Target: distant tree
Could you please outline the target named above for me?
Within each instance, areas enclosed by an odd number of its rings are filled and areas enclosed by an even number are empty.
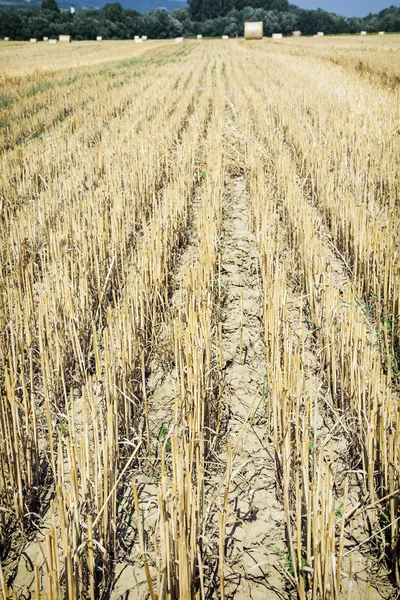
[[[201,24],[200,32],[206,37],[219,37],[223,35],[226,27],[230,24],[229,20],[225,17],[217,17],[219,18],[211,19],[207,20]]]
[[[187,36],[192,36],[198,33],[198,27],[197,23],[191,20],[191,11],[187,8],[182,9],[176,9],[170,13],[171,17],[179,21],[182,25],[182,35]]]
[[[362,29],[362,27],[359,19],[355,17],[354,17],[347,19],[347,32],[351,34],[359,33]]]
[[[242,9],[246,7],[261,8],[267,11],[273,10],[280,11],[289,11],[289,4],[288,0],[235,0],[235,8]]]
[[[53,12],[60,13],[60,9],[58,5],[56,0],[42,0],[42,2],[41,6],[42,10],[52,11]]]
[[[79,40],[86,40],[84,39],[94,40],[96,36],[102,34],[101,29],[102,25],[100,19],[96,19],[86,14],[86,11],[80,11],[76,16],[73,25],[73,32],[72,30],[73,37]],[[98,13],[97,17],[101,16]]]
[[[102,24],[101,32],[104,33],[104,37],[108,39],[126,39],[126,32],[124,26],[121,22],[113,22],[109,20],[104,20]]]
[[[233,21],[225,28],[224,33],[224,34],[229,36],[230,37],[234,37],[237,35],[239,35],[239,24]]]
[[[120,3],[116,2],[117,3],[108,3],[103,7],[102,12],[107,20],[115,23],[123,20],[123,8]]]
[[[194,20],[202,21],[219,17],[220,16],[224,16],[235,7],[235,0],[188,0],[191,14]]]
[[[192,36],[198,33],[198,28],[196,24],[189,19],[185,19],[182,23],[182,35],[187,36]]]
[[[238,12],[237,19],[244,21],[250,21],[255,22],[264,20],[266,13],[266,11],[262,9],[256,9],[249,6]]]
[[[181,9],[176,9],[174,10],[170,13],[172,17],[176,19],[182,23],[191,17],[191,13],[189,9],[187,8],[179,8]]]
[[[321,9],[311,10],[299,9],[297,12],[297,17],[298,27],[304,35],[313,35],[322,30],[325,34],[334,33],[332,14]]]
[[[281,32],[281,27],[279,19],[279,14],[274,11],[264,11],[263,15],[264,35],[266,36],[270,36],[274,33],[278,33]]]
[[[6,12],[2,12],[0,20],[0,36],[8,36],[14,39],[23,39],[22,36],[23,20],[21,15],[15,11],[10,11]]]
[[[29,25],[31,32],[32,37],[41,39],[45,36],[49,36],[51,30],[50,26],[51,22],[46,17],[44,12],[38,11],[36,15],[29,20]]]
[[[382,11],[378,14],[379,19],[378,22],[378,30],[381,30],[389,32],[400,32],[400,7],[390,6],[389,8]]]
[[[265,10],[270,10],[285,11],[289,10],[289,4],[288,0],[188,0],[192,17],[196,20],[201,20],[213,18],[217,16],[225,16],[234,8],[240,10],[247,7],[258,8],[262,8]]]
[[[291,12],[282,12],[279,16],[280,27],[280,31],[285,35],[290,35],[294,30],[298,29],[298,22],[297,18],[295,14]]]
[[[188,0],[188,5],[189,3],[190,10],[192,17],[195,21],[204,21],[203,4],[203,0]]]
[[[139,35],[140,33],[141,14],[139,12],[132,10],[128,9],[124,11],[124,22],[126,29],[127,37],[132,39],[135,35]]]
[[[166,9],[156,9],[150,11],[142,16],[141,24],[143,29],[142,33],[153,39],[162,39],[174,37],[178,37],[182,34],[183,28],[181,23],[170,15]]]

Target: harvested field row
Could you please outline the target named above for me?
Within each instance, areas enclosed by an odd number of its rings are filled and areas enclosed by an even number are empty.
[[[381,62],[389,47],[389,37],[381,48],[371,41],[376,77],[355,74],[356,44],[353,58],[334,65],[327,41],[253,42],[187,42],[183,47],[153,46],[139,58],[125,43],[100,46],[91,57],[89,45],[79,45],[74,73],[65,84],[65,48],[45,66],[40,48],[32,50],[31,66],[41,65],[40,73],[16,77],[0,117],[8,122],[2,138],[0,249],[0,391],[0,599],[30,596],[37,600],[220,599],[393,599],[399,584],[400,456],[399,436],[400,298],[398,172],[398,92],[383,87]],[[12,60],[24,60],[23,45]]]
[[[17,146],[24,146],[34,138],[47,139],[55,133],[48,129],[60,124],[71,115],[78,113],[77,118],[82,117],[82,98],[86,99],[83,106],[89,111],[95,106],[100,115],[99,119],[104,118],[101,112],[102,104],[98,100],[128,83],[136,83],[137,93],[143,92],[142,77],[149,67],[163,67],[170,62],[174,62],[177,58],[167,47],[156,53],[150,49],[145,53],[128,60],[113,62],[96,67],[79,68],[57,71],[50,75],[37,72],[31,77],[14,81],[4,81],[4,88],[8,91],[0,97],[0,120],[3,137],[1,141],[0,150],[10,150]],[[192,48],[188,47],[179,57],[187,55]]]
[[[149,41],[145,44],[139,46],[132,41],[126,41],[107,41],[100,44],[96,42],[75,42],[72,46],[61,44],[49,48],[48,44],[38,44],[35,48],[35,52],[32,52],[32,46],[28,43],[14,41],[0,46],[0,66],[2,79],[11,78],[25,84],[29,83],[26,76],[39,72],[52,76],[54,72],[72,68],[84,69],[89,66],[107,63],[113,61],[130,61],[141,55],[151,52],[157,53],[167,45],[171,45],[171,41]]]
[[[285,40],[285,48],[277,51],[300,55],[309,54],[311,49],[313,57],[319,58],[326,63],[331,63],[342,66],[344,70],[353,75],[360,76],[364,79],[389,89],[398,87],[400,83],[399,71],[400,53],[400,43],[399,36],[389,36],[383,37],[375,36],[369,37],[367,41],[361,37],[353,36],[327,36],[314,40],[307,37],[297,38],[289,38]]]
[[[399,372],[399,316],[400,304],[398,283],[400,272],[399,261],[393,260],[399,249],[399,231],[398,180],[397,175],[398,137],[395,133],[398,120],[398,94],[391,94],[369,84],[355,85],[334,68],[326,80],[318,68],[306,71],[301,64],[290,64],[285,64],[285,72],[290,72],[296,84],[293,96],[297,100],[281,107],[285,101],[281,93],[284,83],[276,71],[272,90],[260,90],[274,114],[274,123],[284,134],[285,141],[291,148],[300,178],[312,201],[318,208],[325,223],[331,231],[338,255],[342,257],[357,289],[357,297],[371,307],[387,352],[384,360],[389,371]],[[366,124],[365,117],[376,101],[375,117]],[[389,117],[380,109],[383,101],[391,108]],[[341,121],[334,120],[338,110],[342,115]],[[346,125],[351,133],[345,137]],[[335,95],[329,89],[334,85]],[[386,131],[391,133],[384,137]]]

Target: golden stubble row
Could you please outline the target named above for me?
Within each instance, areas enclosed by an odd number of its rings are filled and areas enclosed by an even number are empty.
[[[398,177],[399,138],[397,134],[399,115],[399,93],[386,90],[373,82],[367,82],[343,70],[318,63],[311,57],[307,60],[279,57],[276,65],[271,67],[269,87],[257,85],[274,117],[275,126],[284,132],[286,141],[291,148],[300,176],[313,204],[317,206],[332,235],[334,243],[346,262],[353,280],[359,287],[359,298],[374,307],[375,319],[384,341],[388,372],[398,368],[399,356],[400,299],[398,282],[400,275],[399,244],[399,227],[400,217],[398,201],[399,188]],[[295,82],[290,99],[283,92],[282,70]]]
[[[162,315],[166,313],[168,305],[168,276],[188,224],[188,215],[194,183],[198,176],[195,159],[200,145],[211,98],[210,79],[206,77],[207,87],[197,99],[196,118],[189,117],[188,127],[181,133],[181,140],[176,149],[176,161],[173,167],[171,179],[164,189],[148,223],[143,229],[135,261],[132,260],[121,297],[116,307],[108,312],[103,342],[105,362],[103,380],[111,395],[118,389],[120,406],[119,415],[120,425],[115,424],[115,430],[124,436],[120,439],[135,446],[139,442],[146,448],[145,454],[150,452],[149,418],[145,376],[145,367],[151,349],[156,346],[156,335]],[[196,313],[191,308],[187,332],[180,332],[187,346],[180,351],[179,324],[174,325],[175,333],[172,343],[176,352],[184,354],[184,365],[176,358],[183,387],[182,393],[187,405],[177,401],[176,411],[186,419],[188,410],[194,410],[193,418],[186,427],[181,421],[179,426],[191,440],[184,459],[181,451],[174,455],[175,442],[171,441],[174,468],[176,473],[175,484],[185,482],[185,495],[174,496],[170,509],[170,518],[179,530],[173,529],[170,549],[172,556],[162,569],[165,578],[167,569],[172,570],[173,576],[167,584],[168,589],[179,582],[183,595],[193,588],[197,562],[197,552],[188,563],[186,572],[184,561],[196,547],[197,529],[202,527],[201,510],[201,491],[197,486],[204,481],[201,463],[203,459],[202,443],[195,454],[197,459],[197,483],[193,490],[197,511],[189,500],[188,484],[195,478],[193,467],[193,444],[197,446],[199,436],[204,435],[204,408],[205,392],[210,393],[207,385],[210,375],[210,349],[205,365],[203,353],[205,335],[211,336],[210,316],[199,311],[200,322],[196,324]],[[99,522],[112,514],[111,525],[116,522],[115,504],[109,500]],[[137,523],[141,519],[139,502],[134,484],[134,498]],[[160,538],[160,552],[168,559],[169,554]],[[100,374],[101,349],[97,354],[96,371]],[[178,545],[179,567],[177,575],[175,550]],[[140,440],[139,427],[144,422],[144,436]],[[144,569],[148,572],[147,558],[144,551]],[[139,540],[142,545],[143,532],[139,529]],[[81,505],[85,505],[84,496],[80,495]],[[202,261],[207,263],[208,255]],[[182,472],[187,474],[182,480]]]
[[[142,137],[122,146],[120,129],[116,128],[114,165],[131,166],[129,176],[149,191],[141,196],[126,185],[126,192],[114,197],[114,208],[110,201],[114,189],[109,180],[102,182],[95,170],[91,173],[98,193],[86,196],[71,188],[71,209],[65,211],[50,232],[46,259],[37,272],[35,263],[23,270],[7,295],[14,312],[3,348],[8,371],[7,402],[2,412],[3,436],[9,445],[4,450],[3,491],[14,489],[15,510],[22,517],[31,492],[32,475],[40,445],[42,455],[49,453],[56,490],[54,514],[56,533],[49,532],[49,545],[55,549],[46,566],[49,597],[59,597],[60,585],[69,598],[76,598],[100,585],[90,564],[93,560],[106,566],[114,545],[116,528],[116,493],[121,473],[132,463],[142,441],[135,428],[146,405],[145,389],[131,377],[144,373],[146,357],[159,311],[168,295],[168,277],[172,259],[187,226],[187,211],[196,174],[194,157],[204,129],[211,94],[199,89],[206,64],[202,67],[192,76],[189,68],[182,80],[183,90],[176,79],[176,95],[169,93],[170,104],[159,110],[143,107],[147,114],[140,131]],[[157,130],[163,134],[149,155],[157,169],[137,159],[137,147],[149,146]],[[118,460],[124,437],[134,448],[124,468],[118,473]],[[123,183],[125,173],[110,166],[109,177]],[[26,375],[25,356],[33,356],[37,366]],[[132,389],[139,390],[141,400],[131,407]],[[4,352],[8,346],[19,351],[15,361]],[[101,278],[95,289],[90,288],[90,273]],[[190,114],[194,99],[200,104],[196,119]],[[23,389],[24,412],[18,398],[20,381]],[[47,433],[38,441],[37,434],[38,423]],[[126,354],[121,347],[123,340],[130,346]],[[11,459],[5,458],[9,447],[18,454],[11,452]],[[90,526],[97,544],[92,543],[89,533]],[[121,210],[130,217],[125,224]],[[103,272],[102,261],[106,256],[107,264]],[[126,397],[129,402],[129,411],[125,411]],[[122,339],[117,338],[119,322]],[[19,342],[13,337],[18,328]],[[140,212],[135,204],[142,201]],[[119,229],[125,225],[124,236]],[[108,283],[113,284],[107,294]]]
[[[398,428],[398,399],[392,389],[390,373],[386,374],[375,328],[368,319],[365,305],[360,300],[363,281],[347,279],[346,266],[337,267],[332,249],[327,247],[330,237],[325,235],[317,205],[308,197],[296,171],[298,167],[293,157],[285,130],[274,125],[287,119],[287,114],[275,107],[263,105],[263,95],[248,93],[249,109],[255,120],[255,129],[248,133],[257,164],[249,166],[257,182],[252,190],[257,202],[266,194],[270,205],[258,210],[256,219],[260,233],[268,241],[263,256],[266,279],[266,313],[265,317],[267,360],[278,369],[279,392],[272,403],[275,443],[282,455],[284,497],[290,499],[291,470],[284,471],[291,464],[290,457],[298,457],[303,470],[308,468],[308,446],[317,447],[310,435],[311,427],[316,437],[317,423],[311,419],[316,390],[302,390],[301,350],[297,350],[299,358],[291,357],[299,343],[287,327],[286,301],[286,275],[283,267],[276,261],[274,248],[280,245],[279,228],[287,231],[286,242],[298,258],[297,265],[309,312],[308,318],[320,343],[319,355],[323,361],[335,411],[339,408],[354,435],[361,457],[364,476],[364,492],[372,503],[381,505],[380,518],[384,513],[389,539],[386,543],[386,552],[396,578],[399,558],[397,554],[399,492],[398,469],[400,450],[395,432]],[[321,447],[319,457],[313,456],[313,464],[323,461],[311,478],[308,472],[297,472],[304,486],[300,494],[297,478],[294,504],[297,524],[297,565],[301,573],[301,555],[305,561],[302,577],[312,580],[314,597],[325,597],[328,585],[331,593],[340,594],[340,565],[343,547],[343,524],[339,525],[327,483],[327,496],[322,494],[318,477],[326,463],[328,481],[334,464],[331,453],[326,459]],[[310,540],[321,528],[313,529],[311,524],[316,516],[306,499],[311,490],[325,498],[325,532],[315,550],[326,548],[318,571],[318,556],[310,552]],[[301,430],[304,442],[299,449],[298,433],[291,442],[287,425],[288,419],[297,423],[296,431]],[[335,525],[341,536],[337,543],[337,562],[326,571],[330,554],[335,551]],[[280,394],[285,395],[284,390],[294,388],[287,410]],[[301,541],[302,522],[304,512],[308,513],[306,538]],[[377,515],[372,511],[370,517],[377,533],[380,528]],[[304,580],[297,576],[297,584],[301,595]],[[259,176],[260,167],[264,162],[265,176]],[[319,506],[319,496],[314,496],[312,505]],[[285,374],[293,378],[291,384],[285,382]],[[287,506],[287,518],[293,519],[293,514]],[[303,405],[305,392],[309,398]],[[292,541],[291,554],[296,550]],[[281,371],[282,360],[285,368]]]
[[[178,124],[184,122],[185,116],[180,114],[183,103],[192,97],[191,92],[182,99],[182,89],[189,81],[182,81],[179,87],[179,79],[170,86],[177,85],[176,95],[171,93],[170,104],[165,103],[165,96],[160,96],[163,83],[146,97],[147,103],[139,114],[136,105],[126,120],[114,122],[111,133],[103,131],[104,139],[90,153],[83,149],[81,154],[76,156],[73,170],[52,181],[52,188],[43,189],[36,200],[17,213],[17,217],[7,228],[8,237],[4,236],[3,241],[7,247],[3,262],[3,274],[7,278],[9,287],[11,281],[15,281],[15,286],[20,287],[22,297],[29,291],[33,296],[40,287],[39,281],[47,277],[52,278],[55,267],[61,260],[65,260],[62,271],[79,268],[88,280],[91,272],[96,274],[97,281],[93,284],[101,298],[102,288],[109,266],[104,264],[112,248],[118,255],[120,247],[121,261],[135,240],[134,233],[142,226],[142,221],[152,204],[162,182],[163,173],[168,171],[169,158],[168,151],[175,138]],[[163,143],[158,143],[153,135],[158,128],[163,128],[165,132]],[[85,289],[80,289],[80,297],[85,298]],[[34,280],[36,289],[32,289],[30,281]],[[129,131],[133,124],[138,127]],[[176,104],[181,97],[181,105]],[[88,307],[82,305],[83,311]]]
[[[335,530],[337,519],[335,511],[336,499],[333,494],[332,459],[318,440],[321,433],[319,402],[304,359],[305,337],[294,334],[294,330],[302,331],[302,313],[291,311],[292,298],[288,289],[288,277],[282,257],[288,250],[281,247],[286,243],[283,234],[284,229],[279,218],[279,198],[276,193],[276,187],[266,167],[266,161],[272,172],[276,167],[274,158],[256,136],[260,123],[252,118],[250,97],[254,100],[250,86],[245,94],[236,86],[232,99],[238,131],[247,142],[246,157],[253,229],[257,239],[264,293],[264,330],[269,394],[266,403],[267,430],[272,439],[275,454],[277,479],[284,507],[287,536],[286,541],[290,567],[286,576],[296,589],[300,598],[319,598],[338,597],[342,574],[340,564],[336,570],[332,558],[343,545],[343,533]],[[241,65],[230,65],[228,77],[234,80]],[[269,136],[273,137],[273,130],[265,123]]]
[[[18,90],[26,87],[30,79],[38,76],[51,78],[64,69],[78,68],[83,71],[95,65],[104,64],[119,60],[127,60],[151,53],[156,53],[168,46],[173,49],[173,42],[169,40],[148,40],[146,44],[138,45],[132,40],[121,41],[112,40],[100,43],[93,41],[74,42],[70,44],[58,44],[52,47],[47,43],[39,43],[35,46],[27,42],[11,42],[0,45],[0,82],[9,85],[16,86]]]
[[[77,113],[78,118],[87,117],[86,112],[91,113],[94,106],[104,123],[108,122],[107,116],[102,115],[100,110],[103,105],[109,111],[112,106],[110,102],[104,103],[101,99],[110,96],[117,87],[119,101],[123,99],[120,87],[136,82],[134,93],[143,93],[147,86],[142,80],[145,72],[154,67],[160,72],[160,67],[164,68],[174,59],[169,48],[162,48],[157,52],[148,51],[145,55],[133,55],[129,59],[91,67],[70,69],[47,74],[36,72],[29,78],[18,78],[13,86],[13,81],[4,81],[4,95],[0,97],[0,152],[7,151],[8,155],[15,147],[28,145],[33,138],[44,139],[47,143],[51,143],[58,126],[66,120],[70,121],[70,128],[76,127],[76,119],[69,118]],[[130,86],[130,94],[134,90]],[[120,110],[124,110],[123,104]]]
[[[290,56],[312,56],[318,58],[329,66],[329,64],[339,65],[346,75],[351,75],[355,78],[361,76],[367,81],[384,87],[390,91],[399,87],[399,73],[400,37],[396,35],[389,35],[384,36],[372,35],[367,38],[359,36],[326,36],[315,39],[309,37],[291,38],[285,39],[284,44],[277,47],[268,48],[268,50],[286,54]]]
[[[116,68],[97,77],[93,83],[91,78],[85,80],[84,87],[73,102],[81,103],[81,109],[73,112],[62,121],[47,128],[39,139],[27,140],[25,144],[5,153],[1,158],[2,175],[0,183],[0,195],[1,207],[7,224],[13,214],[19,211],[28,211],[34,209],[42,192],[58,199],[60,188],[64,181],[73,181],[75,185],[85,186],[85,179],[81,183],[77,178],[78,173],[84,167],[88,156],[95,154],[103,139],[107,140],[108,151],[112,151],[112,140],[108,135],[109,128],[119,123],[121,136],[125,133],[129,141],[141,126],[144,119],[149,117],[154,108],[154,102],[159,102],[160,107],[172,107],[167,100],[167,95],[182,77],[169,62],[170,57],[161,57],[161,63],[167,62],[161,74],[158,69],[159,62],[150,63],[146,71],[139,65],[129,65],[120,71]],[[63,112],[63,95],[60,94],[52,106],[54,110]],[[108,152],[101,152],[101,159],[96,160],[99,169],[109,158]],[[103,102],[103,93],[107,94],[107,102]],[[139,114],[137,106],[142,106]],[[82,106],[82,95],[85,101]],[[171,96],[169,102],[174,102]]]
[[[35,78],[28,89],[20,91],[18,97],[10,99],[7,106],[0,111],[0,121],[2,125],[0,139],[0,150],[9,152],[17,145],[25,145],[33,138],[44,136],[49,139],[52,133],[51,128],[64,120],[75,111],[82,111],[82,96],[85,100],[84,106],[89,112],[92,101],[99,102],[99,96],[109,95],[114,87],[119,87],[125,83],[126,75],[122,71],[108,74],[106,70],[103,76],[96,71],[92,73],[85,74],[75,73],[64,73],[64,79],[57,79],[48,82],[47,76],[42,84],[43,76]]]
[[[205,480],[206,464],[212,441],[212,432],[217,430],[218,412],[213,401],[218,378],[213,366],[215,360],[217,329],[215,324],[217,309],[215,305],[216,273],[218,254],[218,237],[221,226],[224,177],[222,142],[224,99],[220,85],[214,90],[212,115],[204,148],[206,178],[200,190],[201,198],[196,230],[198,242],[194,259],[187,273],[179,294],[179,304],[173,324],[173,336],[175,348],[175,366],[179,383],[179,393],[175,402],[173,427],[171,433],[171,459],[167,461],[164,448],[161,484],[159,488],[159,508],[160,512],[158,551],[157,588],[159,600],[171,600],[175,598],[203,598],[210,585],[204,574],[208,559],[204,552],[203,540],[205,535],[210,501]],[[221,77],[220,64],[215,77]],[[168,469],[170,462],[173,469]]]

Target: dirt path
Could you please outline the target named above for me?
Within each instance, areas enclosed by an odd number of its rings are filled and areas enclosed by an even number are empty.
[[[223,400],[228,412],[227,435],[231,442],[233,454],[227,523],[226,597],[237,600],[287,598],[282,577],[278,571],[279,563],[276,548],[283,549],[285,536],[283,508],[276,495],[276,483],[273,447],[266,439],[265,399],[267,392],[266,366],[262,322],[262,291],[258,271],[258,256],[255,237],[249,230],[249,213],[245,179],[238,178],[229,183],[221,248],[221,281],[224,291],[222,339],[224,374]]]

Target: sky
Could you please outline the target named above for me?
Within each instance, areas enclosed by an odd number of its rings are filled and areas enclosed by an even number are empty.
[[[303,8],[312,9],[320,8],[343,15],[350,17],[352,16],[365,17],[369,12],[376,13],[392,5],[400,8],[400,0],[391,0],[291,0],[291,3]]]

